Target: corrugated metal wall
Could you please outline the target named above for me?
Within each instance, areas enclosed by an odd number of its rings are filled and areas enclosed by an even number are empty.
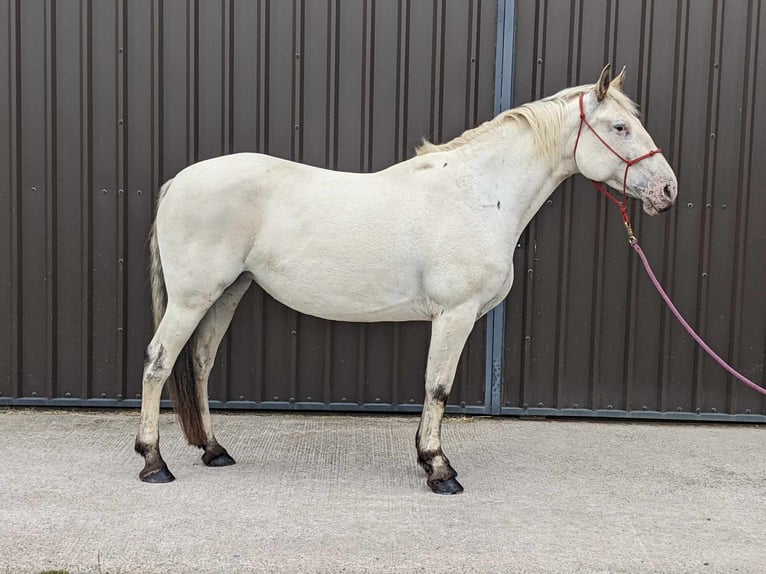
[[[636,201],[631,208],[641,244],[683,313],[720,352],[756,382],[763,382],[766,341],[766,105],[766,9],[761,1],[672,0],[633,2],[550,0],[518,3],[514,95],[516,104],[551,93],[565,86],[593,81],[605,60],[628,66],[627,92],[640,102],[649,129],[680,177],[679,207],[654,220],[643,215]],[[620,218],[583,178],[574,178],[557,191],[528,229],[516,258],[517,280],[507,306],[502,400],[503,412],[579,412],[634,410],[632,416],[672,413],[766,413],[766,400],[728,376],[698,349],[667,311],[626,245]]]
[[[0,5],[0,262],[0,315],[11,319],[0,326],[0,401],[22,404],[56,403],[137,404],[145,346],[150,338],[145,242],[152,217],[154,192],[162,182],[193,161],[240,150],[255,150],[311,164],[352,171],[374,171],[410,156],[421,137],[445,141],[493,115],[497,4],[489,0],[378,1],[304,0],[285,1],[205,0],[1,0]],[[422,400],[428,324],[335,324],[296,314],[253,288],[243,302],[218,358],[210,398],[237,407],[312,405],[371,403],[371,408],[415,408]],[[468,411],[485,411],[485,322],[477,326],[462,362],[452,401]]]
[[[224,153],[251,149],[312,164],[353,171],[373,171],[409,156],[421,136],[442,142],[493,115],[493,100],[521,103],[575,84],[594,81],[605,60],[629,67],[626,91],[641,103],[650,130],[680,176],[679,208],[652,220],[632,206],[640,241],[683,312],[711,343],[750,377],[763,382],[766,347],[766,226],[766,107],[766,11],[761,0],[684,0],[620,2],[608,0],[282,0],[57,0],[0,0],[0,259],[0,314],[10,318],[0,326],[0,404],[137,404],[144,347],[150,336],[145,244],[157,186],[190,162]],[[506,305],[490,317],[488,346],[485,320],[477,325],[461,364],[452,402],[470,413],[491,412],[625,416],[725,418],[724,413],[766,414],[766,401],[732,380],[702,354],[667,313],[626,246],[619,218],[582,178],[574,178],[555,193],[523,237],[516,259],[516,282]],[[245,298],[219,355],[210,394],[215,404],[232,407],[416,409],[422,399],[428,325],[331,323],[293,313],[254,288]],[[495,93],[495,48],[498,5],[501,22],[503,89]],[[516,11],[512,83],[509,21]]]

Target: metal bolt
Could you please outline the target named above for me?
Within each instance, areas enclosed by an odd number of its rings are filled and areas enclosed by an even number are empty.
[[[106,393],[101,393],[101,398],[105,398],[107,397]]]
[[[122,394],[118,394],[116,398],[117,398],[118,401],[121,401],[123,398]]]
[[[728,207],[727,204],[722,204],[721,208],[725,210]]]
[[[549,199],[549,200],[546,201],[546,205],[548,206],[552,206],[553,205],[553,201]]]
[[[691,202],[690,201],[687,205],[688,208],[692,208],[693,207],[693,203]]]
[[[31,191],[33,192],[37,191],[37,190],[36,186],[32,186],[34,187],[31,187]]]
[[[296,129],[294,130],[298,130],[300,129],[300,125],[299,124],[295,124],[294,128]]]
[[[242,395],[240,395],[239,398],[240,401],[245,400],[245,397]]]
[[[518,243],[516,247],[518,249],[522,247],[522,244],[520,243]]]
[[[706,206],[707,209],[709,209],[713,206],[709,203],[707,203]]]
[[[105,194],[109,191],[105,188],[102,188],[102,194]]]
[[[642,408],[642,410],[646,411],[647,409],[648,411],[648,407],[645,405],[643,405]]]
[[[312,401],[312,397],[311,396],[307,396],[307,401],[310,402]]]
[[[123,119],[119,119],[118,122],[119,125],[123,125]]]
[[[715,408],[711,408],[711,412],[714,413],[718,412],[717,411],[717,409]]]
[[[707,272],[703,272],[701,275],[702,278],[707,278],[708,274]]]
[[[527,342],[531,341],[531,336],[525,336],[524,339],[525,342]]]
[[[32,397],[36,397],[37,395],[37,393],[33,391],[31,394]]]
[[[471,63],[475,63],[476,59],[475,57],[471,57],[470,59]]]
[[[118,189],[118,194],[123,194],[124,192],[124,190],[122,189]]]
[[[710,136],[711,139],[714,139],[716,137],[716,133],[711,133]]]
[[[701,413],[701,408],[696,408],[695,411],[697,414]]]
[[[381,401],[381,399],[379,398],[375,398],[375,403],[380,403]]]
[[[342,402],[346,402],[347,401],[347,397],[343,396],[341,399]]]
[[[140,393],[136,393],[135,398],[137,399],[141,399],[141,395]]]
[[[296,330],[291,330],[290,333],[292,335],[296,335]]]
[[[530,406],[526,403],[525,402],[522,406],[523,409],[526,409]]]
[[[141,189],[138,189],[137,191],[137,195],[142,195],[142,193],[143,193]]]
[[[295,399],[294,397],[290,397],[289,402],[291,403],[295,403]]]
[[[544,404],[543,402],[539,402],[537,406],[541,408],[545,405]]]
[[[684,409],[680,406],[675,409],[679,412],[682,412],[683,410]]]
[[[577,409],[579,408],[579,404],[578,403],[574,403],[572,407],[572,408]]]
[[[274,401],[279,401],[279,396],[274,396]]]
[[[125,50],[121,47],[119,47],[118,51],[119,53],[123,53],[124,51]]]
[[[529,268],[527,272],[529,273],[527,274],[531,274],[530,275],[534,273],[534,269],[530,268]]]
[[[124,263],[124,259],[123,258],[119,258],[118,261],[119,264],[123,264]]]
[[[609,404],[607,405],[607,409],[611,409],[609,410],[613,409],[613,405]]]
[[[123,327],[118,327],[117,330],[118,332],[122,333],[124,331]]]
[[[414,402],[415,402],[413,398],[410,398],[408,401],[409,404],[414,404]]]
[[[480,406],[481,405],[484,403],[480,400],[478,400],[476,404]]]
[[[65,392],[65,397],[67,398],[71,398],[71,393],[67,392],[66,394]]]
[[[537,60],[537,64],[539,65],[542,64],[543,61],[542,58],[538,58]]]
[[[300,59],[301,56],[300,53],[296,53],[295,56],[296,59]]]
[[[460,406],[464,408],[466,405],[466,404],[463,400],[460,404]]]
[[[752,412],[752,410],[748,408],[749,409],[746,409],[745,413],[747,414],[751,414]]]

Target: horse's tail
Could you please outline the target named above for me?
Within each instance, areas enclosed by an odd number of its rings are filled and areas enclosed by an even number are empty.
[[[180,424],[189,444],[202,447],[207,443],[201,416],[201,411],[196,391],[195,372],[192,352],[194,335],[192,335],[180,352],[167,382],[168,386]],[[166,311],[167,305],[167,294],[158,243],[155,220],[151,229],[149,242],[150,250],[150,278],[152,297],[152,306],[154,326],[156,330]],[[157,206],[159,207],[173,180],[172,179],[163,184],[158,195]]]

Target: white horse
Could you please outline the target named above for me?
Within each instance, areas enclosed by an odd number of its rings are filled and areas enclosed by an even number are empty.
[[[575,158],[574,147],[580,125],[579,99],[591,127],[623,158],[635,158],[656,147],[638,119],[635,105],[621,92],[625,69],[613,81],[607,65],[596,84],[567,89],[551,97],[510,110],[443,145],[423,144],[415,157],[373,174],[339,173],[253,153],[239,153],[195,163],[163,185],[151,240],[151,278],[156,331],[146,352],[140,423],[135,448],[146,460],[139,477],[145,482],[168,482],[174,479],[160,453],[158,423],[161,389],[170,376],[180,422],[190,444],[204,449],[203,462],[210,467],[235,463],[213,434],[207,399],[208,379],[219,344],[240,300],[253,280],[279,301],[299,312],[327,319],[364,322],[425,320],[433,323],[425,380],[426,395],[416,441],[419,462],[428,474],[427,484],[435,493],[452,494],[463,491],[440,443],[441,422],[462,348],[475,322],[508,295],[513,279],[512,257],[519,236],[543,203],[563,180],[577,173],[622,190],[624,165],[588,128],[583,128]],[[676,198],[677,180],[666,160],[659,153],[634,166],[626,180],[625,194],[642,200],[644,211],[652,216],[670,208]]]

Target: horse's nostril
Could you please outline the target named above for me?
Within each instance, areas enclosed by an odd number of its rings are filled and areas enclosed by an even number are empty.
[[[665,186],[664,185],[663,192],[666,198],[672,201],[674,197],[673,190],[673,185],[669,184]]]

